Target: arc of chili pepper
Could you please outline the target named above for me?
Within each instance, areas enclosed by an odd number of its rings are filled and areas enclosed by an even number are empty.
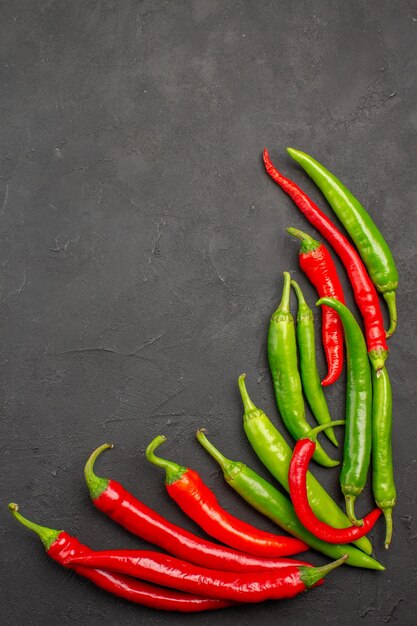
[[[321,425],[309,431],[311,432],[297,442],[294,448],[289,470],[289,483],[291,499],[300,522],[313,534],[320,539],[329,543],[341,544],[348,543],[365,535],[370,531],[381,514],[381,509],[377,508],[364,517],[362,527],[354,525],[348,528],[338,529],[324,523],[316,517],[311,508],[308,499],[306,480],[309,463],[314,452],[317,434],[330,425]],[[344,419],[330,423],[334,426],[345,424]]]
[[[97,586],[117,596],[134,603],[161,610],[185,612],[196,612],[219,609],[231,606],[234,602],[205,597],[200,594],[194,595],[170,589],[164,589],[115,572],[110,570],[71,563],[71,559],[91,554],[92,550],[64,531],[50,529],[31,522],[18,513],[18,506],[13,503],[9,507],[15,518],[26,527],[37,534],[43,543],[48,555],[55,561],[66,567],[70,567],[78,574],[88,579]]]
[[[349,557],[345,565],[376,570],[386,569],[378,562],[352,545],[340,545],[330,544],[320,540],[311,533],[301,524],[289,499],[245,464],[227,458],[207,439],[204,429],[200,429],[197,433],[197,439],[204,448],[220,466],[227,484],[232,488],[247,502],[257,510],[289,533],[305,541],[310,547],[334,559],[340,558],[346,552]]]
[[[312,412],[317,422],[321,424],[331,422],[331,418],[323,389],[321,385],[316,360],[315,339],[314,316],[313,312],[306,302],[302,290],[296,281],[291,280],[291,285],[295,292],[298,300],[297,323],[296,331],[299,354],[301,379],[304,393],[309,404]],[[332,428],[326,428],[325,433],[334,445],[339,446]]]
[[[215,495],[202,480],[198,473],[193,470],[156,456],[154,451],[167,439],[163,436],[157,436],[148,446],[146,450],[146,457],[153,464],[164,469],[166,473],[165,483],[168,494],[180,507],[183,511],[211,536],[226,544],[250,554],[273,557],[287,556],[308,550],[308,546],[297,538],[280,536],[260,530],[230,514],[221,507]]]
[[[94,505],[98,509],[127,530],[143,539],[160,547],[176,557],[207,568],[239,572],[275,571],[291,564],[303,565],[304,561],[296,561],[284,558],[273,558],[261,557],[237,551],[231,548],[211,542],[173,524],[146,505],[129,492],[117,481],[97,476],[94,471],[94,463],[102,452],[112,447],[109,443],[96,448],[89,458],[84,469],[86,482]]]
[[[382,369],[388,354],[388,350],[381,311],[376,290],[359,255],[347,239],[307,195],[292,181],[281,174],[274,166],[271,161],[267,150],[265,149],[263,155],[265,167],[268,174],[291,198],[304,215],[329,243],[338,255],[347,271],[357,305],[363,317],[368,354],[374,368],[377,372]]]
[[[289,492],[288,472],[292,451],[283,437],[264,412],[254,405],[248,393],[245,383],[245,373],[239,377],[239,388],[244,408],[243,422],[246,435],[253,449],[261,461],[284,488]],[[307,481],[309,500],[315,513],[321,520],[338,528],[343,528],[351,525],[351,521],[341,510],[336,503],[309,471]],[[372,546],[367,537],[363,537],[354,544],[368,554],[372,554]]]
[[[334,297],[345,303],[343,289],[338,276],[336,267],[330,253],[324,245],[298,229],[290,227],[286,231],[300,240],[299,263],[301,268],[315,288],[320,297]],[[332,384],[339,378],[343,368],[343,327],[337,315],[331,308],[322,306],[322,340],[328,366],[328,372],[321,384],[325,386]]]
[[[149,579],[158,584],[177,588],[184,591],[236,602],[260,602],[265,600],[290,598],[322,582],[325,575],[345,562],[348,557],[345,555],[339,560],[318,568],[304,566],[298,567],[287,567],[273,574],[259,573],[239,573],[208,570],[180,561],[176,558],[163,555],[151,559],[147,556],[143,558],[131,557],[127,554],[128,551],[120,550],[116,551],[104,551],[87,554],[71,559],[71,563],[84,565],[90,567],[106,568],[130,576]]]
[[[385,518],[386,528],[385,547],[387,550],[391,542],[393,529],[392,510],[396,502],[396,492],[393,471],[391,435],[392,431],[392,393],[390,379],[385,366],[378,377],[372,371],[373,404],[372,409],[372,487],[376,505],[382,509]]]
[[[355,516],[354,505],[356,498],[362,491],[365,485],[370,461],[372,438],[372,397],[371,368],[367,357],[365,341],[361,330],[353,315],[345,305],[333,298],[322,298],[317,302],[317,306],[325,304],[333,308],[340,317],[343,325],[346,343],[347,363],[346,422],[343,461],[340,476],[341,489],[345,497],[347,514],[352,524],[361,525]]]
[[[338,178],[312,157],[304,152],[287,147],[288,154],[301,166],[317,185],[354,242],[373,282],[386,301],[390,317],[390,324],[386,334],[387,338],[393,334],[397,325],[396,292],[398,285],[398,274],[390,248],[371,217],[363,206],[343,184]]]
[[[305,408],[300,375],[298,368],[296,341],[294,322],[290,309],[290,289],[291,277],[289,272],[284,272],[284,283],[281,302],[271,318],[268,333],[268,360],[272,378],[277,406],[285,426],[296,441],[311,429],[305,415]],[[336,467],[340,462],[330,458],[322,447],[318,443],[314,456],[314,460],[325,467]]]

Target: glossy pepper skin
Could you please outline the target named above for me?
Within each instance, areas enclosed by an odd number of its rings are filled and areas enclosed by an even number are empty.
[[[275,571],[295,561],[284,558],[269,558],[259,557],[234,550],[226,546],[219,545],[197,536],[171,523],[135,497],[116,481],[98,477],[93,470],[95,460],[105,450],[112,447],[108,444],[104,444],[95,450],[87,461],[85,468],[85,478],[94,505],[114,521],[141,538],[160,547],[176,557],[207,568],[241,572]]]
[[[109,570],[87,566],[72,564],[72,559],[92,554],[92,550],[64,531],[58,531],[37,525],[22,517],[18,512],[17,504],[10,504],[9,507],[16,519],[39,536],[42,541],[49,556],[61,565],[71,568],[78,574],[90,580],[97,586],[117,596],[135,603],[160,610],[186,612],[197,612],[225,608],[233,603],[222,600],[211,599],[200,595],[193,595],[169,589],[165,589],[148,584],[128,576],[121,575]]]
[[[391,251],[384,238],[369,214],[363,206],[343,184],[338,178],[312,157],[304,152],[288,147],[288,153],[306,172],[320,189],[331,207],[347,231],[354,242],[373,282],[377,289],[383,296],[388,306],[390,318],[390,323],[386,336],[390,337],[395,331],[397,323],[396,296],[396,290],[398,286],[398,274]]]
[[[376,290],[359,255],[347,239],[307,195],[292,181],[284,176],[275,168],[270,160],[268,152],[264,150],[264,162],[267,173],[291,198],[304,215],[329,243],[340,258],[347,272],[353,291],[356,303],[363,317],[368,354],[374,368],[377,372],[383,367],[388,354],[388,349],[382,315]]]
[[[289,566],[275,573],[240,573],[205,569],[165,555],[137,557],[131,556],[127,550],[116,550],[112,551],[99,551],[74,558],[71,563],[96,568],[104,568],[134,577],[143,578],[164,586],[173,587],[186,592],[234,602],[260,602],[265,600],[291,598],[322,582],[325,575],[345,562],[347,555],[336,561],[320,568],[305,566]]]
[[[295,228],[287,228],[288,233],[298,238],[301,242],[299,257],[300,267],[315,287],[320,297],[328,296],[335,297],[344,303],[344,295],[334,262],[327,248],[321,243],[315,240],[307,234]],[[328,366],[328,372],[322,383],[323,387],[332,384],[339,378],[343,368],[343,328],[337,315],[328,307],[322,307],[322,340]]]
[[[296,339],[294,321],[290,311],[290,288],[291,278],[289,272],[284,272],[284,284],[281,302],[271,318],[268,335],[268,358],[278,410],[287,429],[296,441],[311,429],[305,417],[305,408],[300,375],[298,369]],[[319,444],[314,455],[314,461],[326,467],[336,467],[340,462],[331,459]]]
[[[295,511],[300,521],[313,535],[326,542],[336,544],[343,544],[348,543],[365,535],[370,531],[381,514],[381,509],[377,508],[363,518],[363,526],[354,525],[348,528],[338,529],[324,523],[315,516],[308,501],[306,481],[309,463],[312,457],[316,443],[316,436],[322,429],[329,427],[325,425],[313,429],[310,434],[298,441],[294,448],[289,470],[289,483],[291,500],[294,506]],[[333,425],[341,425],[346,423],[342,420],[333,422]]]
[[[244,407],[244,429],[247,437],[258,457],[280,484],[289,492],[288,473],[292,451],[285,440],[263,411],[256,407],[250,398],[245,385],[245,376],[243,373],[239,378],[239,387]],[[350,521],[312,474],[309,472],[307,477],[308,497],[313,510],[319,519],[337,528],[343,528],[351,525]],[[368,554],[372,554],[372,545],[366,537],[359,539],[354,544]]]
[[[346,343],[347,363],[346,422],[343,462],[340,474],[340,482],[342,491],[345,497],[347,514],[353,524],[360,524],[354,514],[354,503],[356,498],[362,491],[366,482],[370,460],[372,439],[372,393],[371,370],[367,356],[365,341],[361,330],[353,315],[348,308],[337,300],[332,298],[322,298],[316,302],[318,306],[325,304],[333,308],[339,315],[343,325]]]
[[[377,377],[372,371],[373,400],[372,417],[372,483],[373,493],[377,506],[381,508],[385,517],[386,527],[385,548],[388,548],[392,538],[392,510],[396,502],[396,491],[393,472],[391,435],[392,435],[392,395],[390,379],[385,367]]]
[[[154,450],[166,440],[164,436],[158,436],[147,446],[146,455],[150,462],[166,470],[166,488],[169,495],[180,507],[183,511],[211,536],[226,544],[250,554],[273,557],[287,556],[308,550],[308,546],[303,542],[297,539],[275,535],[258,529],[240,520],[221,507],[215,495],[205,484],[197,473],[193,470],[155,456]]]
[[[284,495],[254,471],[243,463],[231,460],[225,457],[206,437],[203,430],[199,430],[196,435],[200,443],[221,467],[225,480],[239,495],[255,509],[291,534],[301,539],[314,549],[334,559],[340,558],[344,553],[348,554],[347,565],[376,570],[385,570],[383,566],[374,559],[351,545],[334,545],[324,542],[317,538],[304,527],[298,519],[291,501]]]
[[[300,371],[303,389],[305,395],[312,412],[316,420],[320,424],[325,424],[331,422],[331,418],[328,407],[320,381],[316,360],[314,317],[313,312],[307,304],[301,289],[296,281],[291,280],[291,285],[295,292],[298,300],[297,322],[296,331],[300,365]],[[324,432],[335,446],[339,446],[334,433],[333,428],[329,427]]]

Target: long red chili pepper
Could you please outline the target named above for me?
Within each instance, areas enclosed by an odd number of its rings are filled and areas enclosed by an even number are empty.
[[[144,556],[132,556],[125,549],[116,551],[101,551],[74,558],[71,563],[96,568],[105,568],[135,577],[144,578],[154,583],[179,589],[191,593],[195,593],[237,602],[260,602],[265,600],[290,598],[322,582],[323,577],[330,571],[342,564],[347,558],[347,554],[338,560],[319,568],[307,566],[289,566],[276,573],[240,573],[205,569],[165,555],[156,553],[144,553]]]
[[[85,466],[85,476],[92,500],[96,507],[129,531],[145,540],[158,546],[177,557],[206,568],[242,572],[262,572],[280,569],[289,565],[305,565],[304,561],[282,558],[273,558],[259,557],[234,550],[228,547],[219,545],[197,536],[171,523],[135,497],[116,481],[98,477],[93,470],[95,460],[105,450],[112,447],[108,444],[103,444],[92,453]],[[307,545],[300,542],[307,549]]]
[[[329,543],[336,544],[350,543],[367,534],[372,528],[382,512],[380,508],[376,508],[363,518],[363,522],[361,526],[354,525],[343,529],[335,528],[323,522],[316,517],[308,501],[307,486],[306,481],[309,463],[315,450],[317,433],[329,427],[345,424],[345,420],[339,420],[327,424],[321,425],[311,430],[309,434],[296,442],[293,452],[288,474],[290,493],[294,508],[301,523],[313,534],[320,539]]]
[[[340,258],[348,274],[353,289],[355,300],[361,312],[364,322],[366,340],[369,357],[374,368],[377,372],[383,368],[388,352],[382,315],[376,290],[359,255],[346,238],[308,196],[292,181],[281,174],[274,166],[270,160],[268,152],[265,148],[263,158],[266,170],[269,175],[292,199],[296,205],[310,222],[331,245]]]
[[[163,436],[158,436],[147,446],[146,455],[150,462],[166,470],[166,488],[170,496],[180,507],[185,513],[210,535],[226,544],[243,551],[260,556],[271,556],[291,555],[309,549],[302,541],[291,537],[280,536],[260,530],[233,516],[221,507],[215,495],[205,484],[197,473],[193,470],[156,456],[153,451],[167,439]]]
[[[164,589],[109,570],[80,565],[72,564],[71,560],[77,557],[88,555],[93,553],[88,547],[82,544],[75,538],[63,531],[58,531],[37,525],[20,515],[17,504],[10,504],[9,507],[16,519],[39,536],[42,541],[49,556],[54,560],[65,567],[69,567],[101,588],[117,596],[138,604],[161,610],[187,612],[196,612],[217,609],[229,606],[234,603],[223,600],[211,599],[201,595],[194,595],[170,589]]]
[[[299,263],[301,268],[315,288],[320,297],[329,296],[345,302],[343,290],[333,259],[325,246],[300,230],[289,227],[286,232],[297,237],[301,242],[299,257]],[[335,311],[327,306],[322,306],[322,340],[328,366],[328,373],[321,383],[324,387],[333,383],[339,378],[343,368],[343,327],[339,317]]]

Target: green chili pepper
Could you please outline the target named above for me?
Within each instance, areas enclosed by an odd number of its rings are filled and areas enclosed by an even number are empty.
[[[361,522],[356,519],[354,511],[354,502],[365,486],[370,460],[372,436],[372,396],[371,369],[364,337],[360,328],[353,315],[346,306],[336,299],[324,297],[317,301],[317,306],[326,305],[334,309],[339,315],[343,325],[346,345],[347,363],[346,420],[343,462],[340,477],[341,488],[345,497],[347,514],[352,523],[361,526]]]
[[[306,420],[300,375],[298,370],[296,341],[294,323],[290,310],[290,286],[291,278],[289,272],[284,272],[284,286],[281,302],[270,321],[268,337],[268,356],[278,410],[287,429],[296,441],[310,431],[311,427]],[[318,443],[313,458],[316,462],[326,467],[333,467],[340,465],[338,461],[331,459]]]
[[[241,462],[232,461],[224,457],[211,443],[204,434],[202,429],[197,434],[197,438],[201,444],[214,459],[219,463],[228,484],[254,508],[292,535],[300,539],[316,550],[332,558],[337,558],[341,555],[348,554],[349,558],[347,564],[351,566],[380,570],[385,570],[383,566],[371,557],[350,545],[329,544],[317,538],[304,528],[295,513],[294,508],[289,499],[250,468]]]
[[[390,318],[390,323],[386,336],[390,336],[394,333],[397,323],[396,296],[395,292],[398,285],[398,274],[392,254],[389,247],[373,220],[363,206],[343,184],[330,172],[322,165],[306,153],[288,147],[290,156],[299,163],[320,189],[325,197],[353,240],[375,286],[382,294],[388,306]]]
[[[259,458],[278,482],[289,492],[288,473],[292,455],[292,451],[288,444],[263,411],[256,407],[250,398],[245,385],[245,377],[243,373],[239,378],[239,387],[244,407],[244,429],[248,439]],[[316,516],[323,521],[337,528],[344,528],[350,526],[351,522],[311,473],[307,473],[307,485],[309,502]],[[368,538],[364,537],[354,542],[356,546],[368,554],[372,554],[372,546]]]
[[[372,432],[372,480],[373,492],[376,503],[383,511],[386,522],[386,529],[385,548],[388,549],[392,536],[392,510],[396,502],[396,492],[393,473],[391,435],[392,427],[392,396],[390,380],[385,366],[379,373],[379,377],[372,371],[373,395]]]
[[[315,418],[319,424],[325,424],[332,421],[321,384],[316,361],[314,318],[313,312],[306,302],[304,296],[300,287],[296,281],[292,280],[291,284],[296,294],[298,301],[297,323],[296,330],[300,361],[300,370],[303,389],[312,412]],[[334,445],[339,446],[335,436],[333,428],[330,427],[325,430],[325,434]]]

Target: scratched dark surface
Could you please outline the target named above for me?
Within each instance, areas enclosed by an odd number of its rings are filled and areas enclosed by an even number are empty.
[[[0,276],[1,295],[0,362],[1,400],[1,622],[8,625],[111,624],[265,624],[295,625],[348,624],[415,624],[416,611],[416,340],[415,327],[416,243],[417,3],[409,1],[299,2],[179,1],[73,2],[16,0],[1,7]],[[145,546],[92,508],[81,473],[90,450],[108,440],[116,446],[97,463],[98,474],[113,476],[168,518],[196,531],[164,493],[162,472],[145,461],[144,448],[157,433],[166,434],[165,456],[198,469],[228,510],[265,529],[274,529],[227,488],[215,464],[194,440],[195,429],[206,426],[212,440],[230,457],[244,461],[268,477],[244,438],[236,379],[245,370],[252,398],[278,422],[268,374],[265,347],[268,318],[278,302],[282,270],[290,269],[301,280],[311,305],[315,294],[297,268],[297,244],[284,233],[289,224],[312,231],[290,201],[263,172],[260,150],[268,145],[273,159],[325,206],[317,191],[285,153],[287,144],[306,150],[327,164],[362,199],[381,228],[396,258],[400,275],[398,332],[390,341],[389,369],[394,387],[394,450],[398,497],[393,544],[388,554],[382,549],[383,523],[373,534],[375,555],[388,567],[384,574],[344,567],[332,575],[325,586],[290,601],[240,607],[214,614],[184,616],[153,611],[115,598],[49,561],[36,538],[12,520],[6,502],[17,501],[28,518],[54,528],[64,528],[95,548]],[[334,417],[343,417],[344,380],[326,393]],[[318,469],[316,473],[340,502],[335,471]],[[357,506],[362,514],[372,505],[369,489]],[[326,558],[311,552],[311,562],[324,563]]]

